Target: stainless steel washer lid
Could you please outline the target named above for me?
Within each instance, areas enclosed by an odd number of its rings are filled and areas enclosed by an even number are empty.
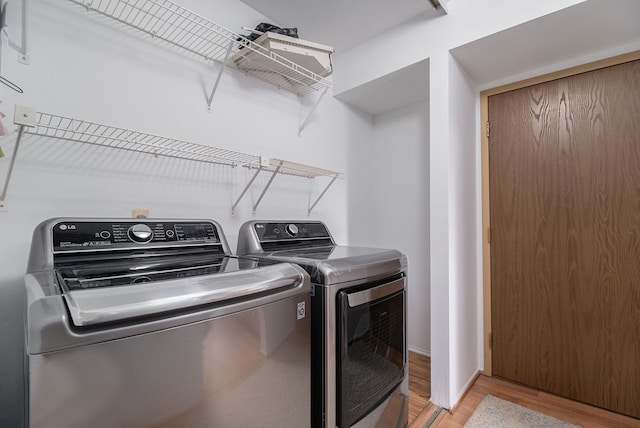
[[[109,287],[94,289],[82,289],[65,292],[63,296],[67,304],[72,321],[75,326],[83,327],[157,314],[235,300],[264,293],[276,292],[279,290],[298,287],[303,281],[299,271],[286,264],[276,264],[261,268],[199,276],[125,286]]]
[[[71,310],[56,281],[54,271],[43,271],[25,275],[27,302],[26,326],[27,330],[27,350],[29,354],[48,353],[181,326],[231,314],[293,296],[307,296],[310,292],[309,275],[300,267],[292,264],[260,263],[242,260],[231,263],[241,264],[245,269],[240,273],[215,274],[215,278],[206,276],[183,278],[178,281],[157,282],[98,289],[78,290],[71,299]],[[191,284],[193,280],[197,286],[193,293],[189,293],[179,284]],[[100,298],[108,289],[118,291],[119,295]],[[134,300],[142,298],[142,312],[136,312]],[[241,290],[234,289],[234,284],[246,279]],[[149,290],[154,284],[160,286],[160,291]],[[122,305],[116,301],[124,298],[129,299]],[[149,300],[154,292],[158,300]],[[75,323],[87,323],[79,328]],[[150,293],[143,292],[142,286]],[[241,292],[249,293],[242,297]],[[172,311],[170,307],[179,307]]]

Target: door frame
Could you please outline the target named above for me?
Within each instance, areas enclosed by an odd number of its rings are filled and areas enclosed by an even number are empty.
[[[491,323],[491,286],[490,241],[490,215],[489,192],[489,135],[490,131],[488,123],[488,97],[514,90],[571,76],[633,61],[640,59],[640,51],[632,52],[585,64],[554,72],[516,82],[485,90],[480,93],[481,165],[482,211],[482,245],[483,267],[483,331],[484,353],[484,367],[483,374],[492,376]]]

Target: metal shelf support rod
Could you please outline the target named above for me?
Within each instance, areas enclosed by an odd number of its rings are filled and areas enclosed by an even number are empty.
[[[262,199],[278,173],[282,165],[282,163],[276,167],[271,176],[265,187],[253,207],[253,213],[255,214],[256,210]]]
[[[328,90],[330,88],[326,87],[325,88],[315,103],[312,107],[311,111],[308,114],[306,118],[300,126],[299,128],[298,135],[300,136],[302,132],[302,131],[308,124],[312,116],[320,103],[320,102]]]
[[[235,212],[235,209],[246,193],[261,171],[262,171],[262,167],[261,167],[257,169],[255,173],[245,187],[233,205],[231,210],[232,216]]]
[[[316,200],[310,207],[308,210],[308,215],[310,215],[312,210],[314,209],[317,204],[325,194],[332,185],[337,179],[339,175],[335,175],[329,183],[321,193]]]
[[[21,13],[21,40],[19,45],[13,41],[14,40],[9,39],[8,44],[19,52],[20,54],[19,62],[23,63],[28,64],[29,60],[28,51],[28,22],[29,0],[22,0]]]
[[[224,70],[227,65],[233,45],[234,45],[234,40],[231,40],[227,48],[226,53],[224,59],[217,76],[215,83],[209,96],[207,99],[207,108],[210,112],[211,108],[211,105],[213,98],[218,86],[222,76]]]
[[[12,152],[10,161],[4,182],[2,192],[0,195],[0,206],[4,205],[5,199],[12,173],[18,149],[24,133],[25,125],[19,125],[18,131],[18,135]]]

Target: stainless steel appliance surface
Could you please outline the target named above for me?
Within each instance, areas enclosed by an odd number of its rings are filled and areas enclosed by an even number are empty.
[[[26,348],[28,404],[27,420],[30,427],[64,428],[83,427],[310,427],[310,284],[309,275],[295,264],[258,262],[233,257],[219,224],[213,220],[53,218],[44,222],[35,228],[25,282],[27,298],[26,325]]]
[[[368,427],[402,427],[407,425],[408,411],[408,374],[406,326],[407,257],[397,250],[357,247],[337,245],[325,225],[317,221],[252,221],[244,223],[239,232],[237,252],[238,256],[254,260],[267,260],[296,263],[311,275],[312,289],[312,426],[325,428]]]

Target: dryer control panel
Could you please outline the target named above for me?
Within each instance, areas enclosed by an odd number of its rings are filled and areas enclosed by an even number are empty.
[[[328,230],[324,224],[315,222],[310,223],[308,222],[259,222],[254,225],[255,232],[260,242],[288,239],[305,239],[332,238]]]
[[[279,221],[248,221],[241,226],[238,237],[237,254],[242,255],[258,254],[273,251],[302,248],[321,247],[331,247],[336,245],[326,225],[319,221],[293,221],[281,220]]]

